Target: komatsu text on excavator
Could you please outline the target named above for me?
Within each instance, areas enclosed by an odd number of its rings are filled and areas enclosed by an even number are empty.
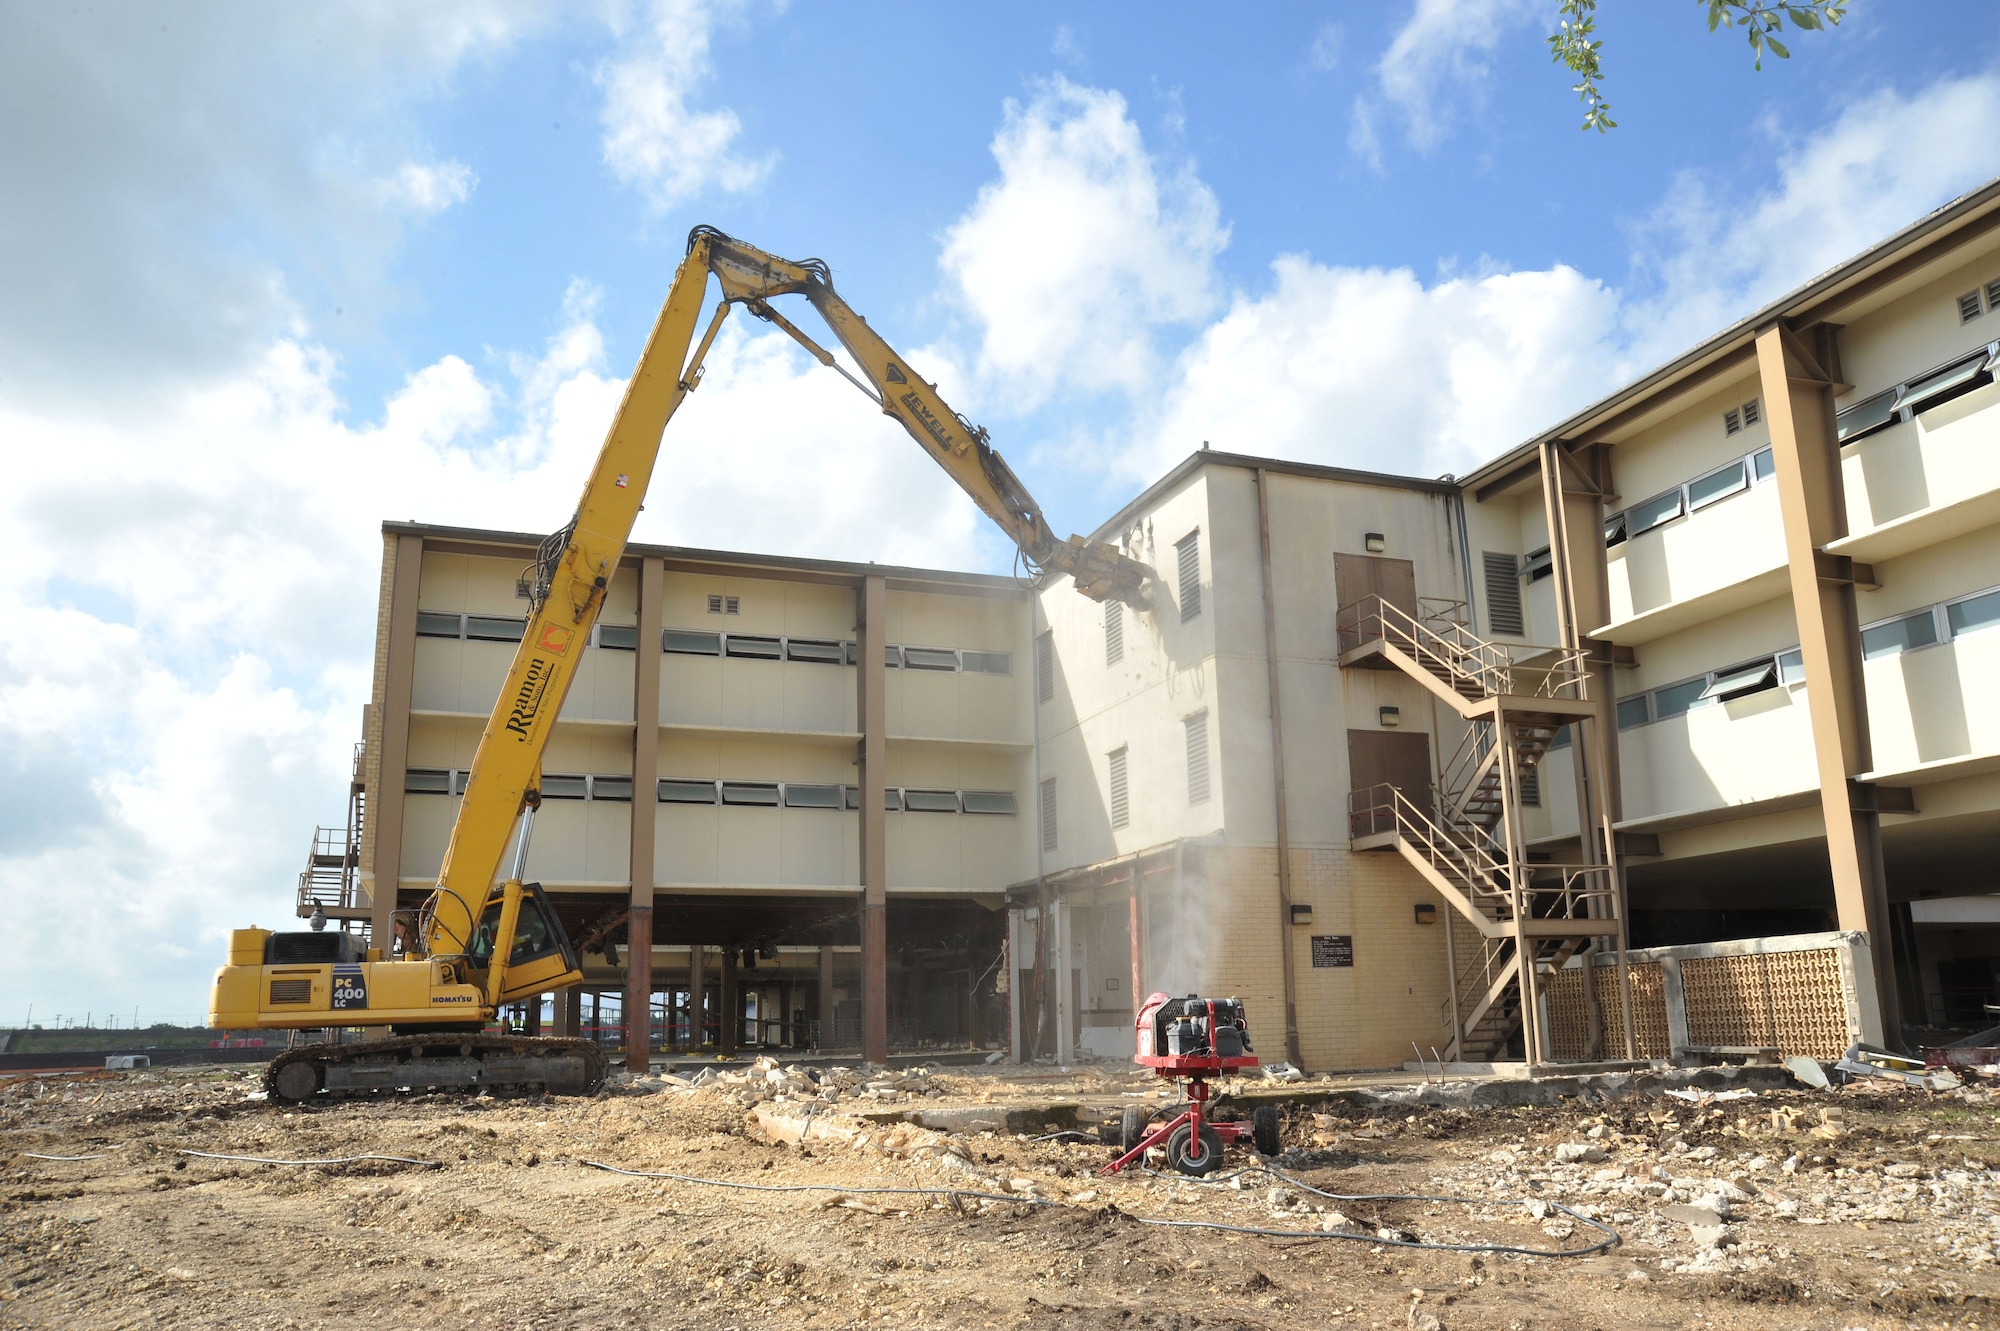
[[[527,628],[478,745],[436,885],[417,913],[414,933],[392,944],[344,932],[232,931],[228,963],[217,973],[208,1021],[218,1029],[370,1030],[374,1038],[296,1047],[272,1061],[265,1084],[272,1097],[296,1103],[321,1094],[460,1086],[538,1086],[552,1093],[592,1093],[603,1081],[606,1061],[594,1042],[489,1031],[504,1004],[580,983],[579,957],[541,885],[522,881],[536,808],[543,752],[647,490],[666,423],[700,381],[703,361],[732,305],[783,329],[823,364],[841,372],[905,429],[1009,536],[1036,577],[1069,576],[1084,596],[1149,608],[1153,571],[1109,544],[1055,536],[1036,503],[978,427],[965,420],[837,295],[824,262],[780,259],[708,227],[697,227],[570,522],[544,542],[533,567]],[[769,304],[793,293],[809,300],[861,371],[859,378]],[[693,341],[712,275],[722,293],[697,346]]]

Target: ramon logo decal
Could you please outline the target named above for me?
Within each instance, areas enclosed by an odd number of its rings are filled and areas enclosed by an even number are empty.
[[[629,484],[629,475],[624,473],[620,473],[616,475],[614,483],[616,488],[628,488]]]
[[[899,384],[908,382],[905,376],[895,362],[887,362],[885,376],[889,382]]]
[[[549,687],[556,677],[557,669],[554,663],[531,658],[521,684],[511,704],[505,724],[505,730],[515,734],[520,742],[526,742],[542,708]]]
[[[558,655],[566,655],[567,649],[574,635],[574,631],[557,624],[550,624],[544,626],[537,640],[537,648]]]

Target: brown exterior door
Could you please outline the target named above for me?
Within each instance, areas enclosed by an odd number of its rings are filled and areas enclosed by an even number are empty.
[[[1396,786],[1409,801],[1427,814],[1431,812],[1433,782],[1428,737],[1425,733],[1394,730],[1348,730],[1348,743],[1352,789],[1358,791],[1380,783]]]
[[[1335,557],[1336,595],[1340,608],[1352,605],[1368,596],[1379,596],[1413,617],[1417,615],[1414,566],[1411,561],[1374,556],[1338,553]]]

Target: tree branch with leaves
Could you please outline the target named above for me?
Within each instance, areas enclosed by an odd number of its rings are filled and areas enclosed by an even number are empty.
[[[1761,71],[1764,53],[1788,60],[1791,53],[1778,35],[1788,20],[1799,31],[1822,31],[1837,24],[1846,16],[1847,0],[1695,0],[1706,7],[1709,32],[1722,27],[1743,27],[1755,56],[1755,68]],[[1546,39],[1554,61],[1579,77],[1573,88],[1585,107],[1581,130],[1603,132],[1616,127],[1600,85],[1604,77],[1595,25],[1597,0],[1560,0],[1558,29]]]

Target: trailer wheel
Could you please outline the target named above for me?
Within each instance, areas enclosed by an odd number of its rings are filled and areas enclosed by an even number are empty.
[[[1280,1113],[1276,1106],[1266,1105],[1255,1108],[1252,1117],[1252,1142],[1257,1152],[1268,1157],[1275,1157],[1281,1153],[1280,1129]]]
[[[1130,1151],[1139,1144],[1146,1132],[1148,1124],[1148,1113],[1140,1106],[1126,1106],[1123,1110],[1120,1123],[1119,1147],[1122,1154]]]
[[[1179,1172],[1193,1176],[1205,1176],[1219,1167],[1223,1157],[1223,1145],[1219,1134],[1209,1124],[1203,1123],[1199,1140],[1193,1140],[1189,1124],[1184,1123],[1170,1135],[1166,1148],[1168,1163]]]

